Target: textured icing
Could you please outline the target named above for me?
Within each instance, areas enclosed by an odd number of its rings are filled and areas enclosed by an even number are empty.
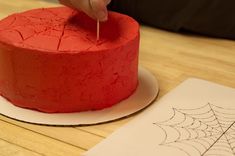
[[[99,49],[100,50],[107,48],[110,48],[110,46],[116,47],[121,45],[126,42],[128,38],[133,38],[137,31],[136,29],[129,29],[136,25],[136,23],[134,20],[126,19],[126,16],[111,12],[109,14],[109,21],[102,23],[100,28],[101,36],[100,44],[96,44],[96,21],[89,18],[84,13],[75,11],[71,9],[67,8],[61,8],[59,9],[51,8],[48,9],[37,9],[32,11],[28,11],[20,14],[15,14],[10,16],[3,20],[0,24],[0,37],[1,41],[9,44],[13,44],[18,47],[28,48],[35,49],[40,49],[54,52],[63,51],[69,52],[74,51],[78,52],[90,50],[90,51]]]
[[[21,107],[35,109],[45,112],[70,112],[100,109],[111,106],[131,95],[136,88],[138,81],[138,59],[139,37],[139,26],[134,20],[127,16],[116,13],[109,13],[109,21],[101,25],[101,40],[99,44],[96,44],[96,22],[92,20],[82,13],[63,7],[57,8],[39,9],[12,15],[0,21],[0,93],[14,104]]]

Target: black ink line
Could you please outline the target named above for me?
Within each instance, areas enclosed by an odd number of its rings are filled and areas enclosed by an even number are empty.
[[[202,156],[206,154],[205,153],[209,151],[214,145],[214,144],[218,142],[219,139],[220,141],[220,139],[224,134],[225,136],[225,133],[235,124],[235,120],[233,123],[233,124],[230,125],[226,131],[222,133],[218,139],[202,154]],[[230,147],[231,147],[231,146],[230,145]],[[234,155],[234,152],[233,153]]]
[[[228,140],[225,134],[235,123],[235,121],[225,130],[227,131],[223,131],[223,128],[220,126],[220,127],[223,132],[220,136],[221,137],[218,137],[216,141],[202,154],[202,156],[206,154],[216,143],[220,140],[222,136],[225,136],[228,143],[233,153],[233,155],[235,155],[233,149],[228,141]],[[210,104],[209,105],[216,118],[219,125],[220,125],[219,121],[218,121],[217,117]]]

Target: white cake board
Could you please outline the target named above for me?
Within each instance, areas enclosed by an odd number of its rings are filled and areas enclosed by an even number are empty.
[[[0,96],[0,114],[20,121],[37,124],[47,125],[66,126],[81,125],[85,125],[96,124],[110,121],[122,118],[132,114],[141,110],[150,104],[157,97],[159,89],[157,81],[153,75],[148,71],[140,66],[139,71],[139,84],[136,90],[130,97],[115,105],[111,107],[102,110],[92,111],[81,112],[71,113],[45,113],[37,111],[22,108],[15,106],[8,101],[4,98]]]

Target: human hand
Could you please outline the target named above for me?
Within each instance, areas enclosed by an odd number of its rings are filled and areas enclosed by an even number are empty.
[[[98,19],[100,21],[106,21],[108,18],[108,12],[106,7],[110,2],[112,0],[59,0],[60,3],[72,8],[74,8],[80,10],[84,12],[89,16],[94,19]]]

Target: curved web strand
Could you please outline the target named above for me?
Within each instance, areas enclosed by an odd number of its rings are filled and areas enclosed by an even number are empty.
[[[165,146],[171,148],[176,148],[189,156],[235,156],[235,109],[224,108],[209,103],[201,107],[194,109],[179,109],[173,108],[173,115],[165,121],[153,123],[155,125],[159,127],[163,132],[165,136],[160,146]]]

